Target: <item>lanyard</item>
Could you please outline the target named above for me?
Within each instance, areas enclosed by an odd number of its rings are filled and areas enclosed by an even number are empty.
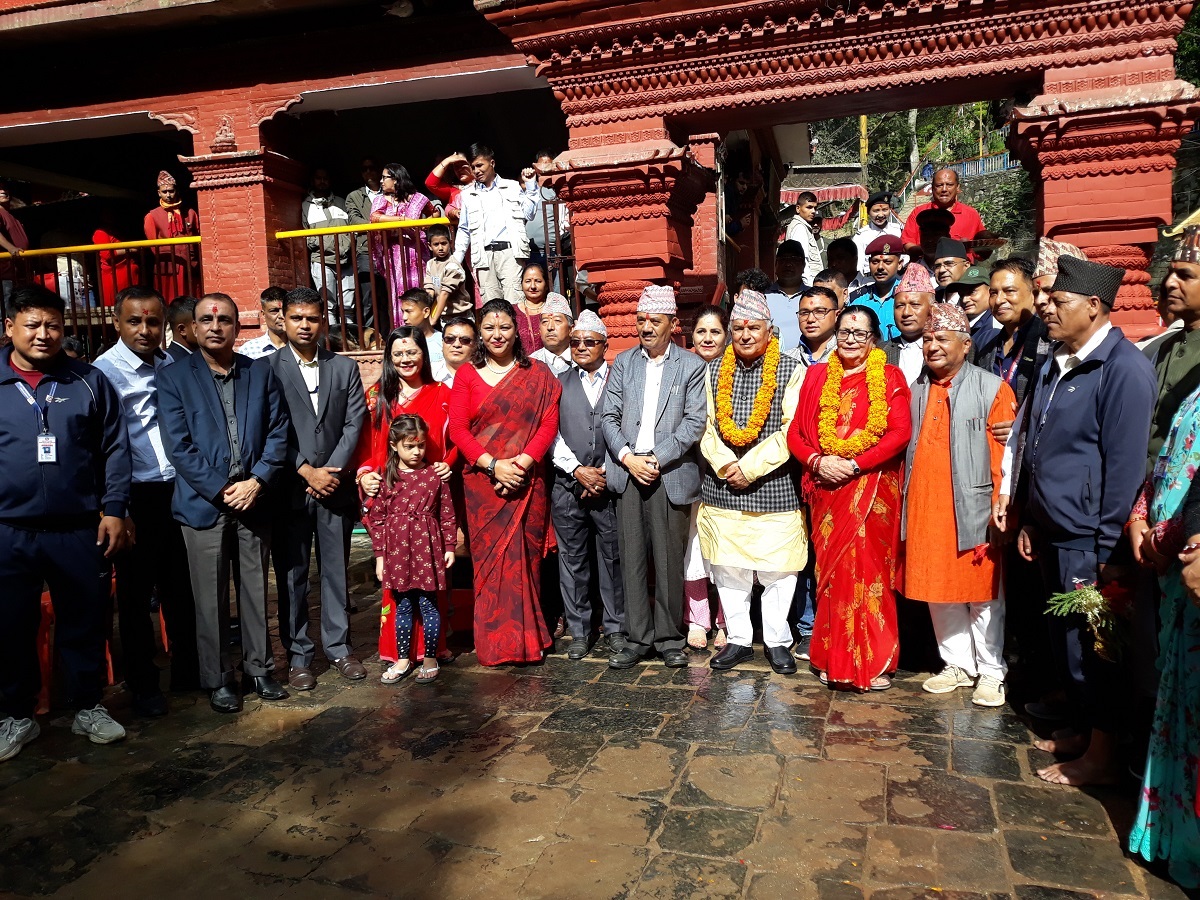
[[[38,418],[38,423],[41,434],[49,434],[48,417],[48,408],[55,395],[58,382],[54,381],[51,385],[45,404],[39,404],[34,395],[25,382],[17,382],[16,386],[21,392],[29,404],[35,408],[35,413]]]

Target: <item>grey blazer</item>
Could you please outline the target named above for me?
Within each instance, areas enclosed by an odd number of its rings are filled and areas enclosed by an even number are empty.
[[[700,357],[674,344],[665,363],[655,422],[653,451],[658,461],[662,480],[670,502],[676,505],[688,505],[698,500],[701,478],[698,443],[706,424],[707,406],[705,383],[706,366]],[[611,367],[603,399],[602,427],[611,463],[606,470],[609,488],[617,493],[623,492],[631,476],[615,457],[624,446],[634,448],[641,422],[647,361],[639,346],[618,354]]]
[[[318,349],[319,373],[318,410],[314,413],[309,393],[294,354],[286,347],[268,356],[268,362],[280,384],[290,420],[288,439],[288,464],[281,482],[285,500],[295,509],[304,508],[307,502],[306,483],[297,470],[306,463],[315,467],[336,467],[342,471],[341,484],[332,496],[319,502],[332,509],[357,504],[354,472],[349,472],[367,416],[365,395],[357,364],[352,360],[324,349]]]

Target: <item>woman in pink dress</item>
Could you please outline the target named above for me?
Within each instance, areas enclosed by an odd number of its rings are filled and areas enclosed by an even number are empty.
[[[398,298],[408,289],[421,287],[423,282],[423,257],[427,255],[424,234],[389,230],[384,233],[376,232],[372,234],[372,255],[377,271],[382,272],[388,283],[392,309],[392,322],[403,322]],[[419,220],[434,215],[434,208],[428,197],[417,191],[406,169],[398,164],[388,164],[381,174],[381,193],[372,201],[371,223]]]
[[[526,353],[531,354],[542,348],[540,328],[541,312],[548,295],[548,279],[544,267],[539,263],[528,263],[523,270],[521,283],[523,299],[515,308],[518,332]]]

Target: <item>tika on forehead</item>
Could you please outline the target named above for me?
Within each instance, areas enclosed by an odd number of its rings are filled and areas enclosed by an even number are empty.
[[[216,315],[217,314],[219,309],[218,305],[214,303],[211,307],[211,310],[212,314]]]

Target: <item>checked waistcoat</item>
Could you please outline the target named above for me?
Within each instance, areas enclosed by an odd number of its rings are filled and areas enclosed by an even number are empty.
[[[726,482],[715,475],[710,466],[706,466],[701,491],[701,501],[707,505],[738,511],[762,513],[795,511],[802,507],[799,488],[801,470],[795,459],[789,457],[786,463],[754,482],[745,490],[732,490]],[[763,362],[762,357],[748,369],[740,364],[735,365],[732,396],[733,421],[740,427],[744,427],[750,416],[754,399],[762,382]],[[775,389],[767,419],[757,438],[743,448],[731,447],[738,457],[782,428],[783,400],[786,387],[799,364],[794,358],[780,354]],[[707,375],[715,403],[721,356],[708,364]]]

